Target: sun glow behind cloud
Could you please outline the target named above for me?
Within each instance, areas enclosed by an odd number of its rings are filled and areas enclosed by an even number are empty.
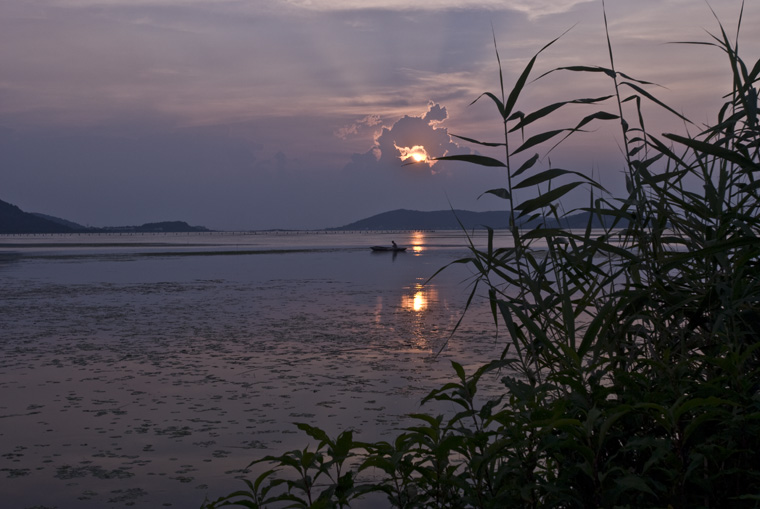
[[[430,166],[436,163],[434,160],[430,160],[427,152],[424,147],[420,145],[416,145],[410,148],[408,147],[399,147],[398,145],[394,145],[399,152],[401,161],[411,163],[420,163],[425,162]]]
[[[379,167],[389,169],[408,164],[419,163],[430,170],[431,175],[446,170],[443,168],[431,169],[438,162],[435,158],[451,155],[472,153],[469,148],[458,145],[449,134],[447,128],[442,125],[448,116],[446,107],[433,101],[429,101],[425,112],[418,115],[405,115],[390,125],[385,125],[375,133],[374,146],[364,154],[354,158],[353,163],[361,167]]]
[[[483,190],[501,186],[500,171],[434,159],[473,152],[453,133],[490,141],[498,134],[498,115],[489,100],[469,104],[484,91],[494,92],[499,83],[491,29],[496,35],[508,88],[538,49],[571,26],[578,25],[537,59],[535,74],[558,66],[603,65],[607,58],[601,3],[587,0],[435,0],[413,3],[403,0],[274,0],[270,2],[219,0],[6,0],[0,2],[0,61],[3,69],[0,108],[0,166],[0,198],[14,200],[21,206],[85,222],[95,214],[106,224],[150,221],[164,209],[207,226],[221,228],[319,227],[339,225],[386,208],[446,209],[450,200],[464,207],[489,208],[489,201],[472,202]],[[675,40],[709,40],[700,27],[715,32],[715,20],[705,3],[682,0],[642,0],[635,2],[608,1],[606,7],[616,60],[627,74],[662,84],[656,96],[698,122],[711,120],[726,88],[722,54],[691,46],[663,44]],[[557,73],[527,87],[516,107],[527,113],[551,103],[591,93],[580,80]],[[601,153],[602,137],[615,135],[601,130],[576,140],[584,144],[560,160],[579,169],[614,167],[617,152]],[[712,6],[732,36],[741,0],[721,0]],[[94,173],[105,179],[113,175],[122,185],[104,200],[105,186],[92,192]],[[584,114],[580,105],[546,117],[560,127]],[[757,55],[760,39],[754,31],[741,30],[745,55]],[[754,2],[747,2],[742,25],[760,26],[760,12]],[[65,181],[82,199],[67,200],[58,183]],[[674,129],[657,116],[648,123],[659,132]],[[144,189],[145,174],[155,175],[155,194]],[[372,189],[352,202],[346,189]],[[145,202],[137,217],[129,201]],[[220,195],[230,207],[212,206]],[[187,187],[176,193],[177,181]]]

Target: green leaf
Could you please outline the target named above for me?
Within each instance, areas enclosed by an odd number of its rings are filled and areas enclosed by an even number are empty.
[[[712,408],[724,405],[731,405],[732,402],[712,396],[707,398],[694,398],[686,401],[673,410],[673,416],[676,420],[680,419],[682,415],[693,410],[699,410],[703,411],[708,408]]]
[[[647,493],[654,496],[654,493],[648,485],[641,477],[630,474],[616,480],[616,483],[621,490],[622,491],[638,491]]]
[[[326,432],[317,427],[315,427],[305,423],[295,423],[297,427],[303,431],[308,435],[324,444],[332,443],[328,436]]]
[[[454,361],[451,361],[451,364],[460,379],[460,380],[464,382],[466,377],[465,372],[461,364],[458,363]]]

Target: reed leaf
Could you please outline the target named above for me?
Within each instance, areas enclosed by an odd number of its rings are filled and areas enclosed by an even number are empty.
[[[527,140],[519,147],[510,154],[515,155],[528,149],[545,142],[566,131],[568,129],[559,129],[538,134],[533,136]]]
[[[510,116],[519,97],[526,84],[528,78],[537,59],[540,54],[551,46],[569,31],[569,30],[558,37],[551,41],[540,49],[531,59],[522,72],[512,89],[503,108],[502,118],[506,121]],[[502,82],[502,90],[503,88],[503,80]]]
[[[486,191],[481,195],[479,196],[483,196],[483,194],[491,194],[503,199],[507,200],[511,200],[511,195],[507,189],[501,188],[497,188],[499,189],[493,189]]]
[[[690,124],[694,124],[690,120],[663,102],[661,101],[645,90],[642,87],[635,83],[630,81],[625,81],[620,83],[621,86],[626,86],[634,90],[641,95],[670,112],[685,122]]]
[[[750,69],[739,56],[738,32],[733,42],[719,21],[720,32],[698,46],[716,47],[728,55],[732,88],[713,123],[693,137],[686,117],[644,90],[654,84],[617,71],[605,8],[603,12],[610,68],[580,65],[554,68],[537,79],[557,71],[584,73],[612,82],[614,95],[555,102],[525,114],[516,108],[540,54],[558,39],[543,47],[526,65],[506,99],[501,61],[496,47],[501,95],[483,93],[497,105],[504,141],[495,144],[457,135],[459,140],[505,150],[505,161],[473,154],[437,158],[505,169],[506,185],[483,192],[509,201],[511,243],[506,246],[490,227],[482,249],[465,229],[467,255],[434,272],[432,278],[453,265],[465,265],[471,270],[464,309],[446,342],[450,342],[484,289],[496,332],[503,328],[506,336],[500,358],[475,370],[452,362],[453,379],[430,392],[422,402],[445,402],[451,407],[448,415],[415,413],[413,424],[399,431],[393,442],[357,443],[350,430],[333,437],[316,426],[301,424],[298,428],[320,444],[314,452],[307,448],[261,459],[275,465],[253,484],[205,506],[349,507],[352,500],[368,492],[385,496],[389,507],[723,507],[754,508],[760,491],[760,407],[756,401],[760,384],[760,149],[755,84],[760,74],[760,60]],[[595,120],[619,120],[623,136],[622,161],[625,190],[619,197],[608,194],[592,175],[552,166],[538,170],[538,152],[513,171],[511,157],[532,147],[578,133]],[[540,121],[548,121],[566,104],[596,104],[614,98],[618,112],[597,111],[581,118],[573,127],[534,134],[510,153],[509,138]],[[649,103],[685,123],[686,134],[652,135],[645,125],[644,111]],[[588,206],[569,210],[565,204],[581,184],[589,190]],[[580,210],[589,217],[578,230],[565,227],[568,217]],[[481,386],[498,373],[502,386],[490,394]],[[278,468],[295,475],[280,479]],[[621,87],[635,93],[623,98]],[[356,468],[348,459],[358,455]]]
[[[520,122],[509,130],[512,132],[522,129],[528,125],[549,115],[563,106],[570,104],[592,104],[602,102],[609,99],[614,96],[608,95],[601,97],[595,98],[577,99],[559,102],[550,105],[542,108],[521,118]]]
[[[471,143],[491,147],[500,147],[505,146],[505,142],[485,142],[470,138],[454,134],[451,134],[452,137]]]
[[[531,158],[526,161],[513,173],[512,177],[515,178],[534,166],[539,159],[539,154],[535,154]]]
[[[431,159],[438,161],[460,161],[482,166],[493,167],[506,167],[505,164],[497,159],[491,157],[474,154],[460,154],[456,155],[436,157]]]
[[[557,200],[581,184],[581,182],[573,182],[561,186],[547,192],[535,198],[529,199],[514,207],[521,212],[520,216],[524,216],[535,210],[549,206]]]
[[[750,158],[739,152],[710,143],[687,137],[671,133],[665,133],[663,136],[693,149],[700,153],[712,155],[720,159],[732,162],[746,170],[752,171],[756,171],[760,170],[760,163],[755,162]]]

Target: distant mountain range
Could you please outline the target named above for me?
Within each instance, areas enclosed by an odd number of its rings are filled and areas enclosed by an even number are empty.
[[[73,222],[44,214],[23,212],[19,207],[0,200],[0,234],[68,233],[125,233],[129,232],[140,233],[165,232],[196,232],[209,231],[206,227],[192,226],[182,221],[172,221],[149,223],[138,226],[128,226],[96,228],[83,226]]]
[[[427,212],[403,209],[399,209],[383,213],[330,230],[458,230],[463,228],[467,230],[483,229],[487,226],[494,229],[508,229],[508,211],[475,212],[463,210],[447,210]],[[554,221],[548,221],[547,227],[586,228],[590,214],[583,212],[563,218],[561,225]],[[596,228],[602,227],[602,223],[595,217],[592,226]],[[537,221],[522,223],[527,227],[538,225]]]
[[[383,230],[436,230],[483,229],[487,226],[496,229],[508,229],[508,213],[504,211],[476,212],[461,210],[421,211],[400,209],[375,215],[340,227],[327,229],[330,230],[374,231]],[[24,212],[16,206],[0,200],[0,234],[59,233],[143,233],[166,232],[202,232],[211,230],[201,226],[191,226],[182,221],[171,221],[148,223],[138,226],[103,227],[101,228],[87,227],[67,220],[44,214]],[[589,213],[580,213],[564,218],[560,226],[568,228],[585,228],[589,218]],[[597,228],[602,226],[598,218],[594,218],[593,227]],[[560,227],[555,221],[549,221],[546,227]],[[529,227],[538,224],[534,221],[522,224]]]

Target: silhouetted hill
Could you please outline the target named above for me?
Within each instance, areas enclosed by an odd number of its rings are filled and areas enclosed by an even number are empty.
[[[51,220],[30,213],[24,212],[16,206],[0,200],[0,234],[7,234],[36,233],[71,233],[73,230],[67,226]]]
[[[508,229],[508,213],[504,211],[476,212],[461,210],[421,211],[398,209],[366,218],[331,230],[460,230],[463,226],[466,230],[483,229],[487,226],[496,229]],[[588,213],[583,212],[569,216],[563,220],[563,226],[571,228],[585,228],[589,217]],[[597,228],[602,226],[601,222],[594,217],[593,227]],[[537,221],[523,223],[525,227],[535,226]],[[550,221],[547,227],[557,227],[556,222]]]
[[[187,223],[183,221],[167,221],[163,222],[146,223],[139,226],[110,227],[93,229],[102,232],[124,232],[147,233],[170,232],[200,232],[211,231],[206,228],[199,226],[191,226]]]
[[[84,230],[88,228],[77,223],[60,218],[40,213],[33,212],[29,214],[66,226],[74,230]]]
[[[198,232],[211,231],[201,226],[191,226],[183,221],[171,221],[147,223],[139,226],[126,226],[95,228],[91,227],[85,227],[76,223],[52,216],[36,213],[26,213],[16,206],[0,200],[0,234],[68,233],[125,233],[184,232]]]
[[[457,221],[458,217],[465,229],[480,228],[486,225],[499,229],[507,227],[508,216],[506,212],[475,212],[460,210],[431,211],[427,212],[402,209],[398,209],[366,218],[335,229],[340,230],[453,230],[462,228]]]

